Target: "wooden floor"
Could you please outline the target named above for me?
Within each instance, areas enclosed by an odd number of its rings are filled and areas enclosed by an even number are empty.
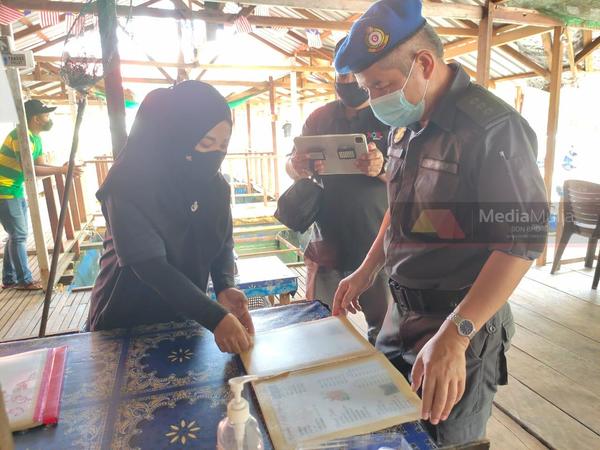
[[[549,267],[532,269],[511,298],[511,303],[518,330],[508,355],[510,378],[508,386],[500,388],[497,395],[493,415],[488,424],[488,435],[494,449],[505,450],[538,449],[548,448],[582,450],[600,450],[600,294],[591,290],[592,272],[580,262],[564,266],[556,275],[549,275]],[[0,293],[0,340],[9,340],[36,336],[41,314],[42,294],[10,290]],[[58,292],[53,298],[49,323],[49,333],[76,331],[84,326],[89,304],[89,292],[73,294]],[[299,289],[295,299],[305,298],[305,268],[301,266],[292,268],[299,276]],[[362,316],[352,316],[351,320],[362,333],[366,335],[366,324]],[[31,258],[32,267],[36,270],[35,259]]]

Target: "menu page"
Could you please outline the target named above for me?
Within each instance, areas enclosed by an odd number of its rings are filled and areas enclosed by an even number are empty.
[[[374,348],[364,339],[344,317],[331,317],[324,319],[302,323],[255,334],[253,348],[241,356],[248,374],[262,375],[275,374],[296,369],[310,367],[329,361],[344,359],[362,354],[366,355],[375,352]]]
[[[417,420],[420,401],[410,388],[407,382],[380,353],[369,357],[356,359],[312,370],[296,372],[284,377],[255,383],[254,387],[262,407],[270,433],[276,448],[294,448],[297,444],[309,442],[324,442],[330,439],[339,438],[368,433],[409,421]]]

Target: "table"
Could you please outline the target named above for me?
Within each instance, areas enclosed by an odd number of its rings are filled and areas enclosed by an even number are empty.
[[[246,258],[236,260],[236,264],[238,269],[238,275],[236,275],[236,286],[245,293],[248,298],[255,297],[268,297],[271,303],[274,304],[274,296],[278,295],[280,299],[280,303],[285,305],[290,303],[290,296],[295,294],[298,288],[298,275],[290,269],[276,256],[269,257]],[[214,299],[214,293],[209,285],[209,293]]]
[[[128,330],[86,333],[0,344],[0,356],[39,348],[63,345],[69,346],[59,422],[55,427],[38,428],[14,435],[17,449],[45,450],[92,449],[215,449],[217,424],[225,416],[229,393],[226,380],[244,373],[239,358],[221,353],[216,346],[211,333],[191,321],[144,326]],[[329,316],[329,310],[319,302],[300,302],[289,305],[252,311],[257,330],[264,330]],[[414,450],[437,448],[417,422],[398,427]],[[255,399],[251,398],[251,413],[260,420],[264,436],[268,436]],[[379,433],[376,449],[385,444],[385,438]],[[399,448],[398,443],[391,442],[388,447]],[[266,442],[266,449],[272,449],[270,442]]]

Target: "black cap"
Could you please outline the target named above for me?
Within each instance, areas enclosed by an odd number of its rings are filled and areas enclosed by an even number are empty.
[[[47,113],[53,112],[57,107],[49,107],[45,105],[40,101],[35,99],[33,100],[29,100],[24,103],[25,110],[27,119],[29,120],[34,116]]]

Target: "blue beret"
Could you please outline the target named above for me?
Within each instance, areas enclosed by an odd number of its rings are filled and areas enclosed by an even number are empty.
[[[372,5],[353,25],[348,35],[344,40],[336,53],[334,60],[335,69],[340,74],[360,72],[366,69],[386,55],[400,44],[408,40],[423,28],[426,22],[422,14],[422,0],[380,0]]]

